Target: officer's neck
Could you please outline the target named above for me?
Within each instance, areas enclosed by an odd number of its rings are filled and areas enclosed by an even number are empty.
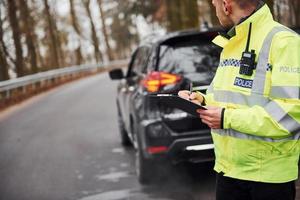
[[[244,9],[240,9],[238,6],[235,10],[234,8],[233,11],[230,17],[234,25],[238,25],[242,21],[247,18],[255,12],[256,8],[256,7],[252,6],[254,7],[249,7]]]

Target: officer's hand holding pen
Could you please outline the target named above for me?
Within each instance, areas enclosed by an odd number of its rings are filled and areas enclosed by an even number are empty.
[[[221,116],[222,108],[218,107],[206,106],[207,110],[200,109],[196,111],[198,112],[202,122],[206,124],[211,128],[213,129],[217,129],[221,128]],[[204,100],[203,96],[201,94],[193,92],[191,94],[191,92],[187,90],[183,90],[178,92],[178,96],[180,96],[180,97],[191,101],[198,104],[203,104]]]
[[[204,100],[203,96],[197,93],[188,91],[189,90],[182,90],[178,92],[178,96],[187,100],[189,100],[193,102],[193,103],[200,104],[200,105],[203,104],[203,100]]]

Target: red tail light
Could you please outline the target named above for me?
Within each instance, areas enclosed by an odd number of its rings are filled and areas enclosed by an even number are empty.
[[[168,151],[168,148],[165,146],[151,146],[147,148],[147,152],[151,154],[163,153]]]
[[[152,72],[146,76],[146,78],[142,80],[142,85],[150,92],[155,92],[159,91],[160,88],[166,85],[173,84],[174,84],[181,80],[181,77],[177,75],[164,72],[154,71]]]

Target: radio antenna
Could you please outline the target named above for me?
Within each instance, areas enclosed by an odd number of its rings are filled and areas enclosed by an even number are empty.
[[[249,48],[251,35],[252,26],[252,22],[250,22],[249,27],[248,35],[246,47],[246,52],[249,52]]]

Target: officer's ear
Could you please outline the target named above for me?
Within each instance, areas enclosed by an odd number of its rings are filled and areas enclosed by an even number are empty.
[[[223,10],[227,17],[228,16],[232,13],[232,0],[222,0],[223,2]]]

